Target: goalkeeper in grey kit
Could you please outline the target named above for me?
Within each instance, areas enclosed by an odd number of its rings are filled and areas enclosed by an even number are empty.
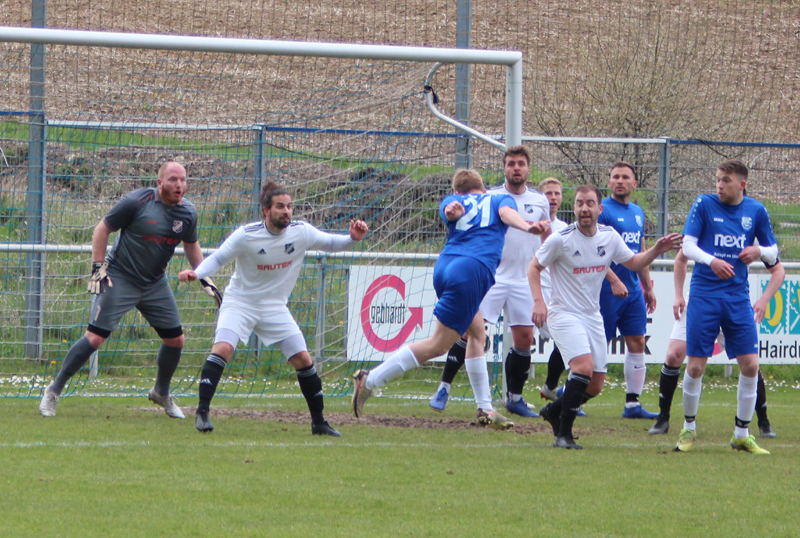
[[[95,227],[92,240],[93,270],[86,289],[94,295],[89,324],[84,336],[70,348],[54,381],[44,391],[39,407],[41,414],[46,417],[55,416],[57,403],[65,386],[118,326],[123,315],[136,307],[162,340],[157,357],[157,374],[155,385],[149,392],[149,399],[164,408],[169,417],[185,418],[169,391],[171,380],[180,360],[184,339],[178,307],[164,271],[177,246],[183,241],[186,258],[196,268],[204,259],[196,234],[197,212],[193,204],[183,199],[187,186],[186,169],[179,162],[169,161],[159,168],[156,188],[139,189],[125,195]],[[110,233],[120,231],[110,251],[106,252]],[[213,294],[216,288],[207,282],[207,293]]]
[[[363,239],[368,231],[367,224],[362,220],[351,221],[348,235],[336,235],[325,233],[304,222],[292,220],[292,196],[277,183],[270,181],[263,186],[260,200],[264,220],[240,226],[223,243],[220,248],[195,269],[182,271],[179,275],[181,282],[206,278],[234,259],[235,269],[221,305],[212,349],[202,370],[199,386],[199,400],[195,424],[199,432],[210,432],[214,429],[209,417],[210,404],[225,367],[230,361],[239,342],[248,340],[252,333],[257,334],[265,346],[275,344],[295,369],[301,391],[307,402],[312,420],[312,434],[340,437],[339,433],[324,420],[322,383],[308,352],[304,336],[286,305],[300,272],[306,250],[340,251]]]

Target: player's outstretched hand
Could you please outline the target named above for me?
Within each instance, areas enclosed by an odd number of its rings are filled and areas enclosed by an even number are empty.
[[[212,278],[207,277],[205,278],[200,278],[199,282],[202,288],[202,291],[214,299],[218,309],[221,305],[222,301],[222,294],[211,279]]]
[[[709,265],[713,272],[722,280],[726,280],[734,276],[735,273],[732,265],[725,261],[718,258],[714,258],[714,260]]]
[[[527,232],[539,235],[549,235],[550,231],[550,220],[541,220],[531,224],[529,228]]]
[[[682,295],[678,295],[675,299],[673,303],[673,314],[676,321],[678,321],[683,313],[685,309],[686,305],[685,299]]]
[[[464,208],[462,204],[458,201],[454,201],[445,206],[444,213],[448,221],[454,221],[458,219],[462,216],[464,212]]]
[[[361,220],[350,220],[349,235],[353,241],[361,241],[365,236],[369,230],[368,226],[365,221]]]
[[[683,235],[679,233],[671,233],[658,239],[655,245],[656,253],[662,254],[668,251],[680,249],[683,241]]]
[[[198,280],[198,277],[194,270],[190,269],[186,269],[188,270],[181,271],[178,276],[180,282],[189,282]]]
[[[758,260],[761,256],[761,249],[757,246],[753,245],[747,247],[739,253],[739,257],[741,261],[748,265]]]
[[[94,262],[92,265],[92,274],[87,284],[87,291],[94,295],[99,295],[103,293],[107,287],[113,287],[113,283],[107,273],[108,263],[106,262]]]

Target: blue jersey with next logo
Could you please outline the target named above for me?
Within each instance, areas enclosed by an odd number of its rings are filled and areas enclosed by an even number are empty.
[[[493,275],[500,261],[506,233],[508,226],[500,220],[499,211],[502,206],[507,206],[516,211],[517,207],[513,198],[508,195],[470,194],[464,195],[454,194],[446,197],[440,204],[440,217],[447,222],[449,236],[441,255],[465,256],[475,258],[489,268]],[[459,219],[451,222],[445,217],[444,208],[453,201],[458,201],[464,206],[465,212]]]
[[[684,235],[698,238],[698,245],[701,250],[725,261],[733,266],[735,274],[731,279],[721,280],[707,264],[696,264],[692,274],[691,289],[691,296],[722,297],[732,294],[749,294],[748,275],[748,266],[739,259],[739,253],[745,248],[754,244],[754,239],[758,239],[759,244],[765,247],[775,245],[776,241],[768,214],[764,206],[752,198],[744,197],[739,205],[728,205],[721,202],[717,195],[705,194],[697,198],[691,210],[684,228]]]
[[[644,233],[645,216],[642,208],[633,203],[623,204],[610,197],[602,200],[603,210],[598,219],[598,223],[610,226],[618,232],[629,249],[635,253],[641,252],[641,246]],[[641,292],[639,277],[637,272],[632,271],[621,265],[614,263],[610,267],[626,286],[630,295]],[[602,291],[606,293],[611,293],[611,284],[604,279]]]

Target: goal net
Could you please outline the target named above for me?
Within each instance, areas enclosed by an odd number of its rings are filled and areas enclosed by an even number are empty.
[[[346,233],[351,218],[366,219],[372,231],[349,255],[309,254],[289,304],[323,376],[326,395],[347,395],[351,373],[390,354],[402,341],[427,335],[432,319],[432,267],[446,237],[437,204],[450,190],[457,131],[433,117],[426,104],[423,84],[432,62],[321,57],[47,44],[43,83],[32,82],[30,44],[6,41],[0,45],[0,61],[7,76],[0,89],[0,266],[0,396],[37,396],[59,370],[67,350],[85,333],[92,298],[84,289],[90,272],[90,246],[93,227],[124,194],[138,188],[154,186],[158,166],[169,159],[184,163],[189,177],[187,197],[199,209],[199,244],[214,249],[238,226],[259,219],[258,194],[264,181],[277,180],[293,194],[295,216],[329,232]],[[145,394],[153,383],[159,338],[135,309],[66,388],[64,394]],[[195,285],[178,284],[177,273],[189,265],[179,252],[168,267],[169,281],[179,305],[187,344],[173,382],[173,393],[195,395],[198,375],[212,343],[217,308]],[[219,395],[299,394],[294,373],[279,351],[253,339],[240,345],[219,386]],[[388,388],[387,394],[430,395],[439,376],[434,365]],[[475,162],[490,184],[501,182],[497,148],[475,146]],[[436,76],[444,113],[452,115],[454,66],[444,66]],[[38,222],[31,194],[38,165],[43,167],[43,200]],[[507,74],[499,64],[492,82],[502,96]],[[454,395],[471,396],[464,373],[458,379]],[[226,285],[234,267],[228,266],[214,277],[220,287]],[[42,89],[43,107],[38,111],[30,95]],[[33,160],[38,143],[43,158]]]

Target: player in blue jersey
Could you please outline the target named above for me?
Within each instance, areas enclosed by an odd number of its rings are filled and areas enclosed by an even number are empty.
[[[612,264],[611,269],[613,273],[603,284],[600,298],[601,312],[608,342],[615,338],[618,330],[625,342],[624,373],[626,384],[626,401],[622,418],[655,419],[659,415],[646,411],[638,401],[643,389],[646,375],[645,342],[647,315],[656,309],[656,297],[650,279],[649,266],[636,273],[618,264]],[[633,165],[620,161],[613,164],[610,171],[608,185],[612,195],[603,200],[603,212],[598,219],[598,223],[613,227],[621,236],[628,247],[636,254],[644,250],[645,216],[641,207],[631,202],[631,195],[637,184],[637,177]],[[628,293],[623,297],[616,296],[612,288],[614,274],[624,285]]]
[[[683,392],[685,422],[675,451],[691,451],[695,437],[696,421],[702,378],[708,359],[712,354],[715,339],[721,328],[725,338],[725,346],[729,359],[736,358],[740,371],[734,434],[730,444],[734,449],[757,454],[770,454],[758,446],[749,431],[757,396],[758,369],[758,337],[754,311],[750,303],[747,266],[760,258],[770,266],[778,260],[778,248],[767,211],[762,204],[744,195],[748,176],[747,166],[737,159],[720,163],[716,171],[716,194],[701,195],[694,203],[685,226],[683,251],[686,257],[696,262],[691,281],[691,298],[687,306],[687,348],[688,362],[684,377]]]
[[[404,346],[373,370],[359,372],[354,376],[355,384],[352,401],[355,417],[362,417],[364,404],[374,390],[434,357],[443,355],[463,334],[467,334],[466,358],[465,363],[478,407],[478,421],[501,430],[513,425],[492,409],[488,377],[484,356],[485,329],[479,306],[490,287],[495,283],[494,275],[501,258],[506,232],[509,226],[531,233],[541,234],[545,231],[541,222],[530,224],[519,215],[514,199],[508,195],[488,195],[479,174],[472,170],[458,170],[454,176],[453,187],[455,194],[447,196],[440,204],[440,216],[448,225],[448,239],[434,269],[434,286],[439,300],[434,310],[435,322],[432,335],[424,340]]]

